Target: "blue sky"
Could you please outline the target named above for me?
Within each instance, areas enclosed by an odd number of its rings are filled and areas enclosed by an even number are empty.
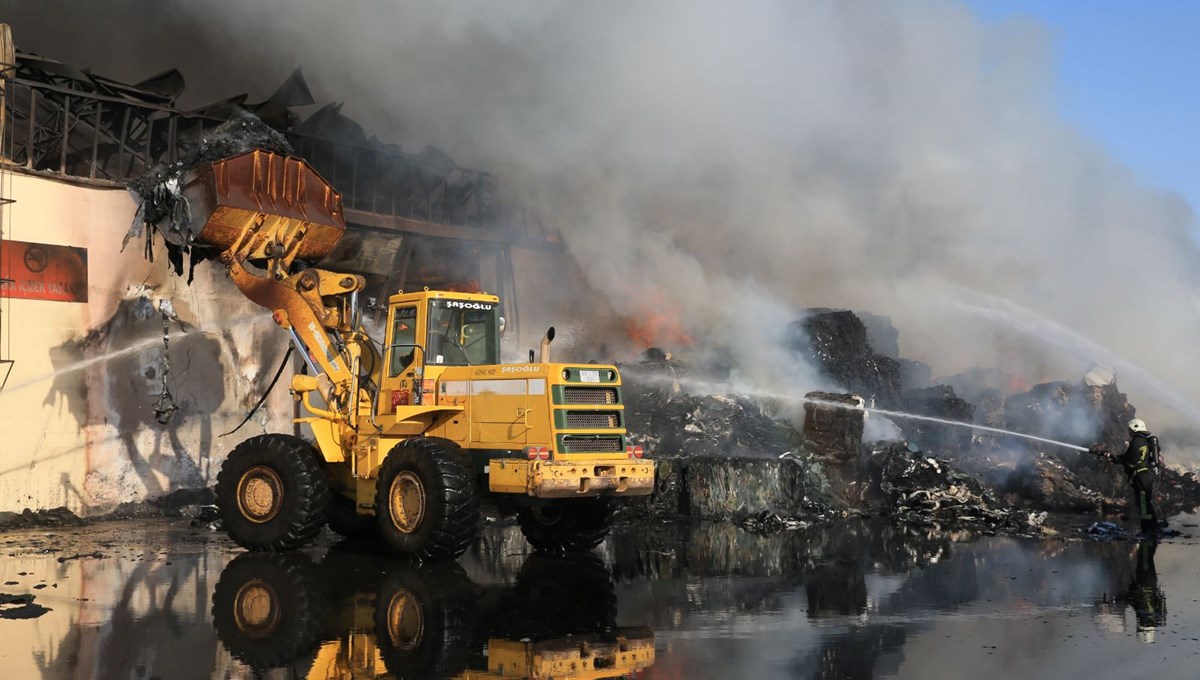
[[[966,0],[986,22],[1017,16],[1033,20],[1048,27],[1053,37],[1057,100],[1064,116],[1138,172],[1149,185],[1179,191],[1196,211],[1200,211],[1200,0]]]

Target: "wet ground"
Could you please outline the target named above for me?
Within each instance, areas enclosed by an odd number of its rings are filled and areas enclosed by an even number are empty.
[[[593,555],[555,558],[532,555],[513,527],[492,527],[456,565],[418,566],[380,557],[328,538],[314,549],[286,556],[247,555],[218,534],[189,527],[186,519],[97,523],[86,527],[14,531],[0,536],[0,592],[20,597],[0,610],[0,662],[10,678],[138,678],[561,677],[641,674],[645,678],[745,677],[854,678],[1126,678],[1149,672],[1160,678],[1193,677],[1200,654],[1200,539],[1180,538],[1159,545],[1073,540],[1035,540],[953,534],[858,520],[761,537],[723,524],[624,529]],[[1175,520],[1185,534],[1196,530],[1197,517]]]

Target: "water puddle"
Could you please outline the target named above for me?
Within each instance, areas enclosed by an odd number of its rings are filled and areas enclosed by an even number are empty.
[[[288,555],[247,554],[213,533],[163,521],[104,523],[82,528],[14,532],[0,536],[0,593],[50,609],[33,618],[0,619],[0,647],[9,677],[49,678],[616,677],[994,678],[1127,677],[1152,669],[1165,677],[1187,677],[1196,663],[1200,562],[1195,541],[1184,539],[1162,544],[1013,539],[853,520],[763,537],[724,525],[676,525],[620,530],[593,554],[558,557],[531,554],[515,528],[492,526],[457,564],[418,565],[373,554],[368,548],[342,542]]]

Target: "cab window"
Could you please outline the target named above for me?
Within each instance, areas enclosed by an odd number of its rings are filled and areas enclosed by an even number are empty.
[[[413,362],[415,356],[416,328],[416,307],[398,307],[394,313],[391,336],[389,377],[396,377]]]
[[[430,301],[428,340],[428,363],[451,365],[482,365],[499,363],[499,326],[496,305],[485,302],[441,299]]]

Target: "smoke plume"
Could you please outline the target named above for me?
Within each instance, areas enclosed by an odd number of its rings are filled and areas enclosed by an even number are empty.
[[[1093,360],[1085,343],[1058,344],[1054,338],[1082,337],[1154,379],[1124,386],[1149,418],[1186,419],[1200,399],[1200,308],[1196,216],[1180,196],[1151,188],[1092,141],[1075,132],[1054,110],[1050,36],[1024,20],[985,24],[962,3],[949,0],[763,2],[550,2],[535,0],[439,3],[374,0],[348,4],[311,0],[217,0],[201,3],[160,2],[187,31],[193,55],[212,53],[267,85],[301,62],[318,95],[346,101],[346,111],[382,137],[415,148],[434,143],[464,164],[495,172],[512,199],[534,206],[543,221],[561,228],[589,283],[618,310],[637,316],[672,310],[696,339],[729,349],[746,378],[800,392],[814,380],[775,349],[784,329],[804,306],[843,306],[891,315],[901,331],[901,351],[946,375],[974,366],[998,366],[1032,380],[1078,378]],[[195,85],[201,64],[186,67],[188,54],[150,54],[155,65],[181,64]],[[1173,388],[1169,404],[1147,387],[1157,382]],[[1005,321],[1012,309],[1023,310],[1020,324]]]

